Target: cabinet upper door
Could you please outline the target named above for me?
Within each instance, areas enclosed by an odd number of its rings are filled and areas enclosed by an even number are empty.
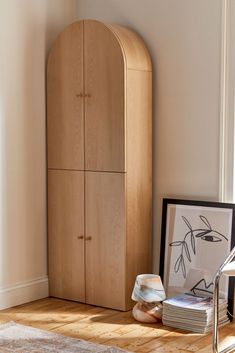
[[[85,169],[92,171],[116,171],[121,172],[125,171],[125,87],[124,83],[125,69],[123,54],[121,47],[115,35],[103,23],[88,20],[84,22],[84,41],[85,103]]]
[[[52,50],[48,61],[47,82],[47,117],[48,167],[58,169],[67,169],[84,170],[84,128],[83,105],[83,99],[82,95],[83,91],[83,22],[76,22],[68,27],[57,39]]]

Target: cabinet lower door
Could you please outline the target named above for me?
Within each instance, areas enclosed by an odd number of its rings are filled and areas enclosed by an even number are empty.
[[[125,173],[119,173],[91,172],[85,172],[85,213],[86,235],[85,248],[86,246],[86,302],[90,304],[112,308],[114,309],[125,310],[125,259],[126,255],[125,250]]]
[[[84,262],[84,172],[57,170],[48,170],[48,227],[49,267],[49,279],[50,295],[53,296],[78,301],[85,302],[85,285]]]

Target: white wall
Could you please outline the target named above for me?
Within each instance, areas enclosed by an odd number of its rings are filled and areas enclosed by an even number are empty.
[[[154,265],[154,271],[158,272],[161,217],[161,203],[163,197],[173,197],[195,199],[218,200],[219,194],[220,106],[221,37],[221,12],[222,1],[217,0],[84,0],[78,0],[78,19],[88,18],[117,23],[127,26],[139,32],[144,39],[152,56],[154,72],[154,112],[153,116],[154,130],[154,158],[153,162],[154,174],[154,243],[153,247]]]
[[[224,14],[224,22],[223,53],[224,53],[222,70],[223,74],[222,79],[222,91],[225,98],[222,107],[222,124],[223,128],[221,132],[221,153],[222,151],[221,160],[222,164],[221,173],[221,179],[223,180],[221,192],[222,199],[227,202],[235,202],[235,165],[234,156],[235,158],[234,143],[235,132],[234,128],[235,108],[235,24],[235,0],[223,0],[224,4],[223,8]]]
[[[41,297],[46,296],[48,290],[47,269],[46,234],[46,169],[45,146],[45,66],[47,53],[55,37],[68,24],[74,21],[77,14],[77,0],[42,0],[38,1],[26,0],[0,0],[0,40],[1,44],[0,57],[0,215],[0,308],[18,304]]]

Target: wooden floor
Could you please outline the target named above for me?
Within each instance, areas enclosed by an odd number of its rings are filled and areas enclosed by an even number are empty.
[[[98,343],[120,347],[131,352],[140,352],[144,353],[151,352],[165,353],[178,352],[187,353],[191,352],[206,353],[211,352],[211,335],[202,335],[184,332],[179,330],[174,330],[168,327],[165,327],[160,324],[150,325],[137,323],[132,317],[130,312],[121,312],[113,310],[51,298],[47,298],[41,300],[9,309],[0,311],[0,323],[12,321],[42,329],[59,333],[64,335],[87,340]],[[221,329],[220,334],[220,338],[222,343],[221,348],[235,341],[235,322]]]

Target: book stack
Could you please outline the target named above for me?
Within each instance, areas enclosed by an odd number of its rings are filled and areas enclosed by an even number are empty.
[[[200,297],[186,293],[163,301],[163,313],[162,320],[164,325],[204,334],[211,331],[213,322],[213,299],[206,297]],[[219,326],[222,326],[229,322],[229,319],[227,313],[227,299],[219,299]]]

